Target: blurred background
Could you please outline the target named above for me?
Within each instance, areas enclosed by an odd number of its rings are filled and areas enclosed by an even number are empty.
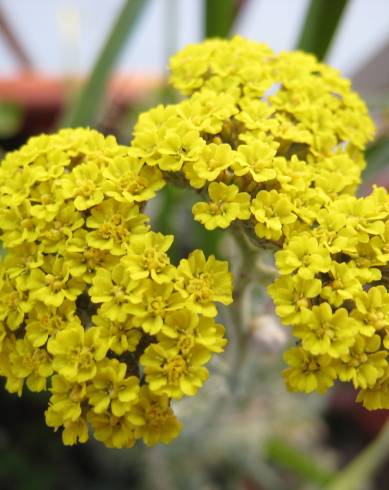
[[[85,125],[115,135],[122,143],[129,143],[133,126],[139,113],[159,103],[175,102],[177,95],[166,85],[168,57],[187,44],[212,36],[228,37],[236,33],[254,40],[267,43],[276,51],[298,48],[314,53],[352,79],[354,88],[364,97],[377,124],[377,137],[367,150],[368,163],[361,194],[374,183],[389,185],[389,82],[389,4],[387,0],[18,0],[0,0],[0,155],[17,148],[33,134],[55,131],[59,127]],[[327,396],[289,394],[282,383],[282,352],[291,339],[271,315],[271,305],[265,305],[251,321],[251,342],[244,364],[240,366],[238,389],[232,393],[225,376],[227,357],[221,356],[214,362],[212,375],[199,395],[178,404],[175,411],[185,424],[182,436],[168,447],[145,448],[140,445],[130,450],[108,450],[93,441],[83,446],[68,448],[63,446],[60,437],[45,426],[43,414],[48,398],[26,392],[21,400],[0,389],[0,489],[75,490],[81,489],[224,490],[298,490],[326,488],[335,481],[340,471],[376,437],[387,417],[387,411],[368,412],[354,403],[355,393],[350,389],[337,387]],[[232,243],[218,232],[205,232],[191,217],[192,198],[181,191],[167,186],[150,207],[155,230],[176,235],[174,253],[176,260],[198,247],[221,258],[231,254]],[[388,489],[389,461],[381,456],[371,471],[373,478],[368,489]],[[356,490],[356,486],[335,487],[339,490]]]

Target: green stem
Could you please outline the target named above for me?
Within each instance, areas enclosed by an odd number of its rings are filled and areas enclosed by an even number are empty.
[[[324,59],[334,37],[335,32],[345,10],[348,0],[311,0],[303,25],[304,26],[297,44],[298,49],[313,53],[317,56],[319,60]]]
[[[80,93],[74,102],[65,113],[60,123],[60,127],[74,127],[92,125],[95,121],[99,110],[103,101],[103,97],[109,76],[122,49],[130,34],[133,32],[143,8],[147,5],[147,0],[126,0],[118,16],[98,58],[90,76]]]
[[[326,488],[326,490],[361,490],[365,489],[372,478],[377,469],[384,461],[388,457],[389,451],[389,420],[388,420],[375,440],[365,449],[344,469],[337,476]]]

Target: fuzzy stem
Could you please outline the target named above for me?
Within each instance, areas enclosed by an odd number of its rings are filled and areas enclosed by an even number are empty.
[[[235,337],[233,354],[231,364],[230,386],[233,393],[236,393],[239,387],[240,376],[247,354],[250,343],[251,336],[248,324],[247,314],[249,313],[250,305],[248,299],[250,292],[250,286],[259,280],[263,285],[267,284],[269,280],[274,278],[274,270],[265,264],[259,263],[259,258],[263,250],[255,247],[248,241],[242,228],[238,226],[233,226],[231,230],[240,255],[237,269],[234,274],[234,288],[233,297],[234,301],[230,307],[231,321],[233,325],[233,333]]]

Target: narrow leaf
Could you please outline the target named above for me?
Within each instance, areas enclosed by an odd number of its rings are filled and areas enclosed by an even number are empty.
[[[97,60],[90,76],[88,80],[83,87],[78,96],[65,113],[59,126],[66,127],[73,127],[91,125],[96,121],[96,117],[103,101],[104,94],[109,76],[122,49],[130,35],[136,26],[143,8],[148,2],[148,0],[126,0],[118,16]]]
[[[205,0],[204,9],[205,7],[205,30],[204,34],[206,38],[213,37],[227,37],[230,32],[234,19],[234,14],[235,0]]]
[[[23,115],[24,117],[23,108],[13,103],[5,102],[0,102],[0,138],[6,138],[14,136],[20,128],[23,122]]]
[[[387,459],[389,448],[389,423],[387,420],[377,437],[364,449],[344,468],[338,473],[337,477],[332,480],[326,488],[326,490],[363,490],[367,488],[373,488],[369,486],[377,472],[380,467]]]
[[[349,0],[311,0],[305,19],[297,46],[298,49],[315,54],[319,60],[323,60],[330,46],[339,23]]]
[[[334,476],[334,474],[321,466],[310,456],[290,446],[283,441],[275,438],[268,441],[266,449],[267,457],[273,462],[289,470],[308,481],[320,485],[327,484]]]

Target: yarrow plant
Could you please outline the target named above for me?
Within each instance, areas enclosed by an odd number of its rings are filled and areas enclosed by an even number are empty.
[[[179,434],[181,426],[171,407],[171,400],[194,395],[208,377],[206,366],[213,353],[221,352],[226,344],[223,326],[215,322],[216,302],[231,303],[231,279],[226,263],[205,256],[199,249],[175,266],[171,264],[168,253],[174,237],[151,231],[143,206],[165,183],[161,172],[130,156],[128,147],[118,145],[113,137],[104,137],[96,131],[87,129],[68,129],[55,135],[34,137],[18,151],[6,155],[0,171],[1,238],[8,253],[1,264],[1,339],[0,372],[6,379],[6,390],[22,395],[24,384],[33,392],[48,390],[51,394],[46,415],[47,424],[56,429],[61,428],[64,444],[87,441],[91,425],[95,438],[109,447],[131,447],[138,438],[148,445],[169,441]]]
[[[6,388],[21,395],[25,384],[31,391],[47,390],[51,393],[46,416],[47,425],[62,430],[64,444],[87,441],[90,426],[96,439],[111,447],[131,447],[138,438],[150,445],[171,442],[182,426],[175,416],[172,401],[195,395],[208,377],[206,365],[214,353],[222,352],[226,344],[223,326],[216,322],[216,303],[228,305],[242,295],[240,281],[235,281],[234,296],[227,264],[197,250],[174,266],[167,255],[174,237],[151,231],[144,205],[168,182],[194,189],[203,198],[193,206],[194,218],[208,229],[231,229],[249,253],[260,256],[262,250],[273,250],[278,274],[268,290],[281,321],[290,326],[298,344],[285,353],[287,386],[293,391],[324,393],[337,380],[353,383],[360,391],[357,399],[370,409],[389,408],[389,294],[386,287],[389,268],[389,199],[386,190],[377,187],[365,198],[355,196],[364,164],[363,150],[375,131],[364,104],[335,70],[302,52],[274,54],[269,47],[236,37],[230,41],[212,40],[186,48],[171,59],[171,84],[188,97],[176,104],[157,107],[139,116],[131,146],[123,146],[93,130],[78,128],[32,138],[20,150],[7,154],[0,170],[0,231],[7,254],[1,264],[1,333],[0,372],[6,379]],[[258,281],[254,269],[243,273]]]

